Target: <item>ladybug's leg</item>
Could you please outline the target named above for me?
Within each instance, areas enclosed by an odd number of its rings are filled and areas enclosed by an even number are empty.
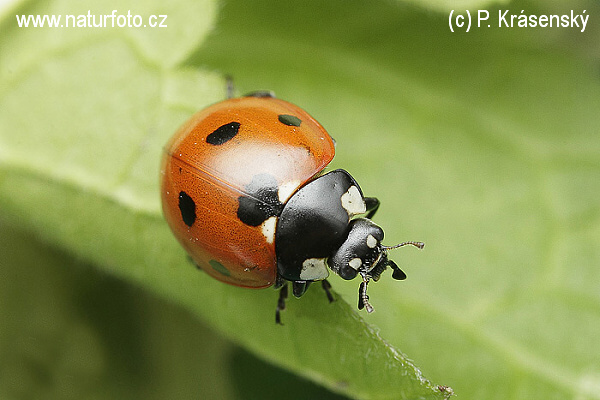
[[[374,197],[367,197],[363,200],[365,200],[366,208],[366,214],[367,212],[366,218],[370,219],[374,216],[377,211],[379,207],[380,203],[378,199]]]
[[[407,277],[405,273],[398,267],[396,263],[390,260],[388,260],[387,265],[392,268],[392,275],[393,279],[398,280],[405,280]]]
[[[322,286],[325,292],[330,303],[334,301],[334,299],[330,289],[331,289],[331,284],[325,279],[326,280],[322,280]]]
[[[369,302],[369,297],[367,294],[367,286],[369,282],[369,280],[363,277],[363,282],[361,282],[359,289],[359,294],[358,309],[360,310],[364,308],[365,308],[368,313],[370,313],[374,311],[374,310],[370,303]]]
[[[234,97],[235,93],[235,87],[234,83],[233,78],[230,74],[225,76],[226,84],[226,93],[227,99],[231,99]]]
[[[288,287],[287,283],[284,283],[279,292],[279,296],[277,305],[276,310],[276,323],[280,325],[283,325],[281,321],[281,315],[280,315],[282,310],[285,310],[285,300],[287,299],[288,295]]]
[[[255,91],[244,95],[244,97],[248,97],[267,98],[276,98],[275,94],[273,91],[265,90],[258,90],[260,91]]]

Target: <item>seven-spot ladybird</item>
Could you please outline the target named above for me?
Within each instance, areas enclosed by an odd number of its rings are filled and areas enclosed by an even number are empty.
[[[225,100],[197,113],[178,130],[166,147],[161,169],[162,185],[161,190],[163,209],[168,224],[197,266],[218,280],[241,287],[264,288],[273,285],[281,289],[276,311],[276,322],[281,324],[280,311],[284,309],[289,280],[295,297],[301,297],[312,282],[321,281],[329,300],[333,301],[327,280],[329,269],[348,280],[361,275],[358,308],[374,311],[368,301],[367,286],[370,280],[377,281],[387,266],[393,269],[392,277],[401,281],[407,277],[387,255],[388,250],[406,245],[422,248],[423,242],[407,242],[394,246],[383,246],[384,231],[370,220],[379,207],[378,198],[364,197],[358,184],[349,173],[341,169],[323,172],[334,156],[334,142],[324,128],[304,110],[292,104],[274,97],[271,92],[255,92],[244,97]]]

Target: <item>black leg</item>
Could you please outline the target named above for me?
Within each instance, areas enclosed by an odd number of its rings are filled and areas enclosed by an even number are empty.
[[[377,211],[379,207],[380,203],[378,199],[374,197],[366,197],[365,199],[366,207],[366,211],[367,213],[366,218],[370,219],[374,216]]]
[[[367,290],[368,280],[363,280],[360,285],[359,290],[359,294],[358,309],[360,310],[364,308],[365,308],[368,313],[369,313],[373,312],[373,308],[369,302],[369,297],[367,294]]]
[[[230,74],[225,76],[226,82],[226,93],[227,99],[231,99],[234,97],[235,91],[235,87],[233,78]]]
[[[282,277],[277,272],[276,279],[274,286],[275,289],[278,289],[285,285],[288,282]]]
[[[281,321],[281,316],[280,314],[283,309],[284,311],[286,306],[285,303],[286,298],[287,300],[288,294],[288,286],[286,282],[280,289],[278,301],[276,309],[276,324],[283,325]]]
[[[392,269],[392,275],[393,279],[398,280],[405,280],[407,277],[405,273],[398,267],[396,263],[390,260],[388,262],[388,267],[389,265]]]
[[[323,280],[322,282],[322,286],[325,292],[330,303],[334,301],[334,298],[330,290],[331,289],[331,285],[327,280]]]
[[[364,308],[363,293],[364,289],[363,288],[365,284],[366,283],[362,282],[361,283],[359,287],[358,305],[358,309],[361,310]]]
[[[259,91],[255,91],[244,95],[244,97],[248,97],[267,98],[276,98],[275,94],[273,91],[265,90],[261,90]]]

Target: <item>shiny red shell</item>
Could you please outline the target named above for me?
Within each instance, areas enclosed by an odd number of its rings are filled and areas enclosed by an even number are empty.
[[[255,288],[268,287],[275,282],[277,268],[274,237],[264,233],[263,226],[249,226],[238,218],[239,197],[248,194],[246,188],[255,176],[265,173],[275,177],[279,190],[279,199],[283,204],[300,187],[324,169],[334,156],[334,142],[323,127],[307,113],[296,105],[271,97],[243,97],[223,101],[198,112],[177,131],[166,147],[161,170],[161,192],[164,216],[176,237],[199,267],[218,280],[238,286]],[[208,136],[223,126],[233,122],[240,124],[236,135],[223,143],[211,144]],[[181,192],[193,200],[194,219],[185,221],[180,202]],[[284,122],[291,117],[295,125]],[[279,116],[285,116],[283,123]]]

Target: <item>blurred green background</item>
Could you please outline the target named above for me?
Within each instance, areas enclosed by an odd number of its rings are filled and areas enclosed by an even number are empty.
[[[442,1],[338,1],[254,1],[92,4],[71,1],[25,2],[5,6],[0,24],[0,399],[206,398],[233,399],[301,398],[366,398],[416,398],[420,391],[392,392],[395,370],[376,357],[388,343],[406,354],[433,384],[448,385],[463,399],[600,399],[600,123],[600,6],[597,1],[521,1],[494,3],[473,0],[456,6]],[[333,168],[345,168],[357,179],[366,195],[378,197],[383,204],[375,220],[385,228],[388,243],[419,239],[427,243],[425,251],[397,250],[392,256],[408,274],[407,282],[394,282],[387,276],[369,288],[375,314],[349,312],[343,301],[355,307],[357,283],[331,279],[340,301],[324,310],[322,294],[311,291],[300,301],[290,301],[282,330],[272,324],[275,291],[246,291],[209,281],[189,269],[160,216],[157,181],[161,145],[193,111],[224,97],[223,74],[232,74],[240,93],[266,88],[306,109],[338,140]],[[96,13],[168,14],[167,29],[81,29],[17,28],[15,14],[83,14]],[[583,13],[589,16],[587,28],[471,28],[471,32],[449,32],[448,17],[451,7],[489,10],[493,25],[500,10],[537,15]],[[352,370],[344,380],[342,359],[380,376],[380,381],[361,382]],[[344,335],[355,336],[364,320],[370,339],[361,348]],[[341,345],[339,358],[314,358],[332,343]]]
[[[286,398],[295,399],[318,398],[343,399],[310,382],[270,365],[230,342],[198,320],[190,313],[139,288],[98,272],[95,268],[41,243],[35,238],[3,224],[0,269],[2,273],[0,292],[2,328],[0,332],[0,396],[4,399],[182,399],[196,398],[217,399],[253,399],[276,398],[284,393]]]

